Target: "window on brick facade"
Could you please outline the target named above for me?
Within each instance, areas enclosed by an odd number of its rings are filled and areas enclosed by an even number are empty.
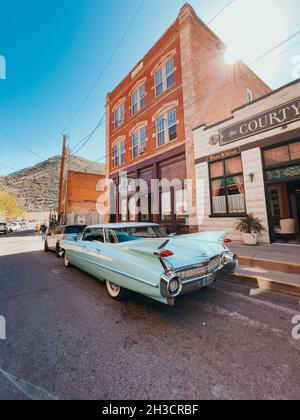
[[[124,164],[125,162],[125,140],[123,140],[115,145],[114,148],[114,166],[117,167]]]
[[[253,101],[254,99],[253,91],[251,89],[247,88],[246,91],[247,102],[249,102],[249,103]]]
[[[245,193],[243,173],[242,162],[241,156],[236,156],[236,157],[225,159],[210,164],[210,182],[211,190],[212,212],[213,215],[222,215],[245,214],[246,210],[245,201]]]
[[[160,69],[155,73],[155,88],[156,96],[158,96],[162,94],[164,90],[163,79],[163,71],[164,70]]]
[[[132,115],[135,115],[141,110],[145,107],[145,84],[144,84],[132,93]]]
[[[156,125],[157,145],[158,147],[163,145],[167,142],[169,142],[177,138],[177,122],[176,109],[172,109],[159,117],[156,121]]]
[[[125,112],[125,105],[126,104],[122,103],[115,109],[114,114],[114,128],[116,129],[120,127],[124,122]]]
[[[174,69],[174,61],[172,57],[167,63],[166,66],[166,81],[167,89],[172,87],[173,86],[175,82]]]
[[[133,133],[132,140],[132,158],[136,158],[143,154],[146,150],[146,129],[147,128],[143,127],[142,128],[137,130]]]
[[[160,68],[156,71],[155,76],[155,93],[156,97],[159,96],[165,91],[173,86],[175,82],[175,75],[174,60],[172,56],[161,68]]]
[[[158,118],[156,123],[157,129],[157,145],[160,146],[164,145],[165,143],[165,119],[163,115],[162,117]]]

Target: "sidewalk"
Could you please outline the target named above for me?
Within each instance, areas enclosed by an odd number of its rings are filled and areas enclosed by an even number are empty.
[[[241,265],[246,265],[251,267],[258,263],[262,261],[271,262],[272,264],[271,268],[275,271],[291,272],[283,270],[285,265],[290,266],[288,265],[294,266],[296,270],[293,274],[300,274],[300,246],[296,245],[268,244],[264,245],[252,246],[242,245],[244,244],[233,243],[230,247],[231,250],[239,256]],[[280,264],[281,269],[274,268]],[[268,268],[267,266],[262,268]]]
[[[230,249],[239,256],[239,267],[236,272],[236,277],[241,280],[246,281],[255,281],[256,285],[261,289],[273,290],[290,294],[300,296],[300,246],[277,244],[265,244],[252,247],[237,243],[230,244]]]

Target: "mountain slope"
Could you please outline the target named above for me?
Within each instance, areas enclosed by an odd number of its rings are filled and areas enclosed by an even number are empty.
[[[59,182],[61,158],[60,156],[56,156],[29,168],[27,168],[4,177],[0,177],[0,188],[16,196],[18,204],[24,211],[31,212],[41,212],[48,211],[52,208],[57,206],[59,186]],[[101,174],[105,174],[105,165],[93,163],[85,159],[76,156],[72,156],[67,158],[67,166],[68,170]]]

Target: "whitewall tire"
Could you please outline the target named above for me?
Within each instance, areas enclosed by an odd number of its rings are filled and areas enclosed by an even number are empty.
[[[122,301],[126,300],[129,296],[129,291],[125,289],[120,286],[108,281],[106,281],[106,287],[109,294],[112,298],[118,301]]]
[[[71,266],[71,265],[65,252],[64,257],[64,264],[66,268],[70,268]]]

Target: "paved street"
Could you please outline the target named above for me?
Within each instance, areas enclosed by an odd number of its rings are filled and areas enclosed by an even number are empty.
[[[134,294],[127,303],[112,302],[101,283],[76,269],[65,269],[63,263],[52,254],[43,253],[41,240],[26,232],[0,238],[0,314],[6,318],[7,328],[7,341],[0,341],[0,399],[56,398],[61,399],[250,399],[300,398],[300,342],[292,339],[292,318],[300,312],[299,302],[297,298],[256,291],[241,285],[220,281],[212,287],[181,299],[175,308],[163,306]]]

